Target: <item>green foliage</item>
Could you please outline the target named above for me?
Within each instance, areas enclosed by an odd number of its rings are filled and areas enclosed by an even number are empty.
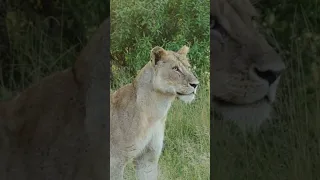
[[[123,77],[123,73],[127,72],[129,77],[135,76],[137,71],[143,67],[149,61],[150,51],[154,46],[161,46],[167,49],[173,50],[177,50],[184,45],[190,46],[190,61],[196,68],[197,74],[202,74],[209,71],[210,64],[209,57],[210,44],[209,33],[209,0],[198,1],[188,0],[175,0],[171,1],[155,0],[146,0],[142,1],[128,0],[115,1],[111,1],[111,54],[113,58],[113,65],[118,67],[113,67],[114,78],[113,87],[120,85],[119,76]]]
[[[275,37],[280,42],[286,42],[284,43],[280,43],[279,47],[283,56],[287,59],[292,59],[296,61],[302,57],[307,60],[302,61],[304,67],[305,75],[312,76],[310,68],[315,63],[319,64],[320,42],[320,3],[315,0],[297,0],[293,1],[279,0],[272,0],[270,1],[263,1],[259,6],[262,11],[263,23],[266,35]],[[298,63],[292,63],[291,65],[297,68]],[[305,51],[301,51],[301,49],[309,49]]]

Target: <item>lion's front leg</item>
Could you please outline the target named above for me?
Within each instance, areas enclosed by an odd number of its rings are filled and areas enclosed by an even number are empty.
[[[141,180],[157,180],[158,178],[158,163],[161,153],[163,144],[164,134],[164,123],[160,122],[159,121],[159,126],[155,127],[153,136],[150,142],[142,154],[135,158],[134,162],[136,166],[136,174],[138,179]]]
[[[126,164],[123,160],[123,159],[116,157],[110,157],[110,180],[122,180],[124,175],[124,169]]]

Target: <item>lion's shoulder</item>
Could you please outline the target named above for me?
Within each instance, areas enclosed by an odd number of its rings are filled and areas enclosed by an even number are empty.
[[[116,90],[111,96],[111,103],[113,107],[114,108],[121,109],[122,107],[126,107],[130,101],[132,101],[136,96],[135,88],[132,83],[125,85]]]

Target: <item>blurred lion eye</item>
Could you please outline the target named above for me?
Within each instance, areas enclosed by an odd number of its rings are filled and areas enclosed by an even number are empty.
[[[217,20],[216,17],[212,16],[210,16],[210,29],[214,30],[214,31],[219,33],[222,37],[226,37],[227,33],[227,32],[223,27]]]
[[[176,71],[179,71],[179,68],[176,66],[175,65],[172,69]]]

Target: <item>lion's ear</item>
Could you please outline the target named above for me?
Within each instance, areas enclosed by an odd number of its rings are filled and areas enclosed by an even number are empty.
[[[151,55],[150,53],[151,60],[153,64],[154,65],[155,65],[161,60],[163,56],[167,54],[166,50],[161,47],[157,46],[155,47],[151,50]]]
[[[187,55],[187,54],[189,51],[189,47],[185,45],[176,53],[178,53],[182,55]]]

